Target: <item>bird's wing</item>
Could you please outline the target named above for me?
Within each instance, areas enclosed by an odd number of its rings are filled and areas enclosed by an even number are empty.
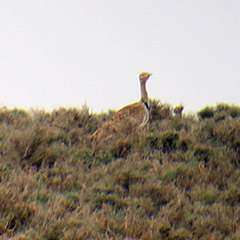
[[[146,108],[142,102],[138,102],[130,105],[128,105],[122,108],[113,115],[112,120],[113,121],[124,121],[124,119],[128,119],[131,118],[135,119],[141,123],[141,122],[144,118],[146,114]]]
[[[124,107],[118,111],[112,116],[111,120],[103,124],[99,129],[95,131],[91,137],[91,139],[99,139],[111,136],[116,134],[117,133],[126,133],[130,132],[134,129],[143,124],[145,124],[147,118],[146,116],[148,115],[148,111],[142,102],[141,101]]]

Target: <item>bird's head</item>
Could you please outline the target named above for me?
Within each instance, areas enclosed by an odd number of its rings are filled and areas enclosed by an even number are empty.
[[[146,72],[142,72],[139,76],[140,81],[144,83],[146,83],[146,82],[152,74],[153,73]]]

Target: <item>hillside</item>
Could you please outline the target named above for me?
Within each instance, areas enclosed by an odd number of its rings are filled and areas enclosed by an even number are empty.
[[[60,108],[49,113],[39,110],[27,112],[19,109],[0,108],[0,240],[60,240],[103,239],[186,240],[184,239],[240,240],[240,107],[221,104],[204,108],[194,115],[174,114],[171,106],[152,100],[150,121],[144,130],[120,139],[114,140],[98,149],[88,138],[101,124],[110,118],[113,113],[91,114],[86,106],[81,109],[68,109]]]

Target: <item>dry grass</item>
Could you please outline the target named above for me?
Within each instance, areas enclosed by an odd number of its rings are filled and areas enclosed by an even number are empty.
[[[92,239],[141,239],[152,240],[219,239],[238,240],[240,235],[240,107],[220,104],[215,107],[207,107],[198,112],[198,117],[176,113],[171,106],[152,100],[150,122],[143,131],[130,135],[126,138],[119,138],[98,148],[87,138],[98,127],[110,117],[111,113],[91,114],[86,107],[79,109],[67,109],[61,108],[50,113],[39,111],[27,112],[17,109],[12,110],[0,109],[0,240],[69,240]]]

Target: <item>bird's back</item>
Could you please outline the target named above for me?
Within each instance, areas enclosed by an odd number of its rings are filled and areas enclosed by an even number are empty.
[[[112,137],[113,135],[120,134],[128,134],[134,131],[139,127],[143,127],[147,122],[149,117],[149,110],[147,106],[141,101],[138,102],[130,105],[125,106],[115,113],[109,122],[107,122],[101,127],[92,135],[92,139],[99,139],[108,137]]]

